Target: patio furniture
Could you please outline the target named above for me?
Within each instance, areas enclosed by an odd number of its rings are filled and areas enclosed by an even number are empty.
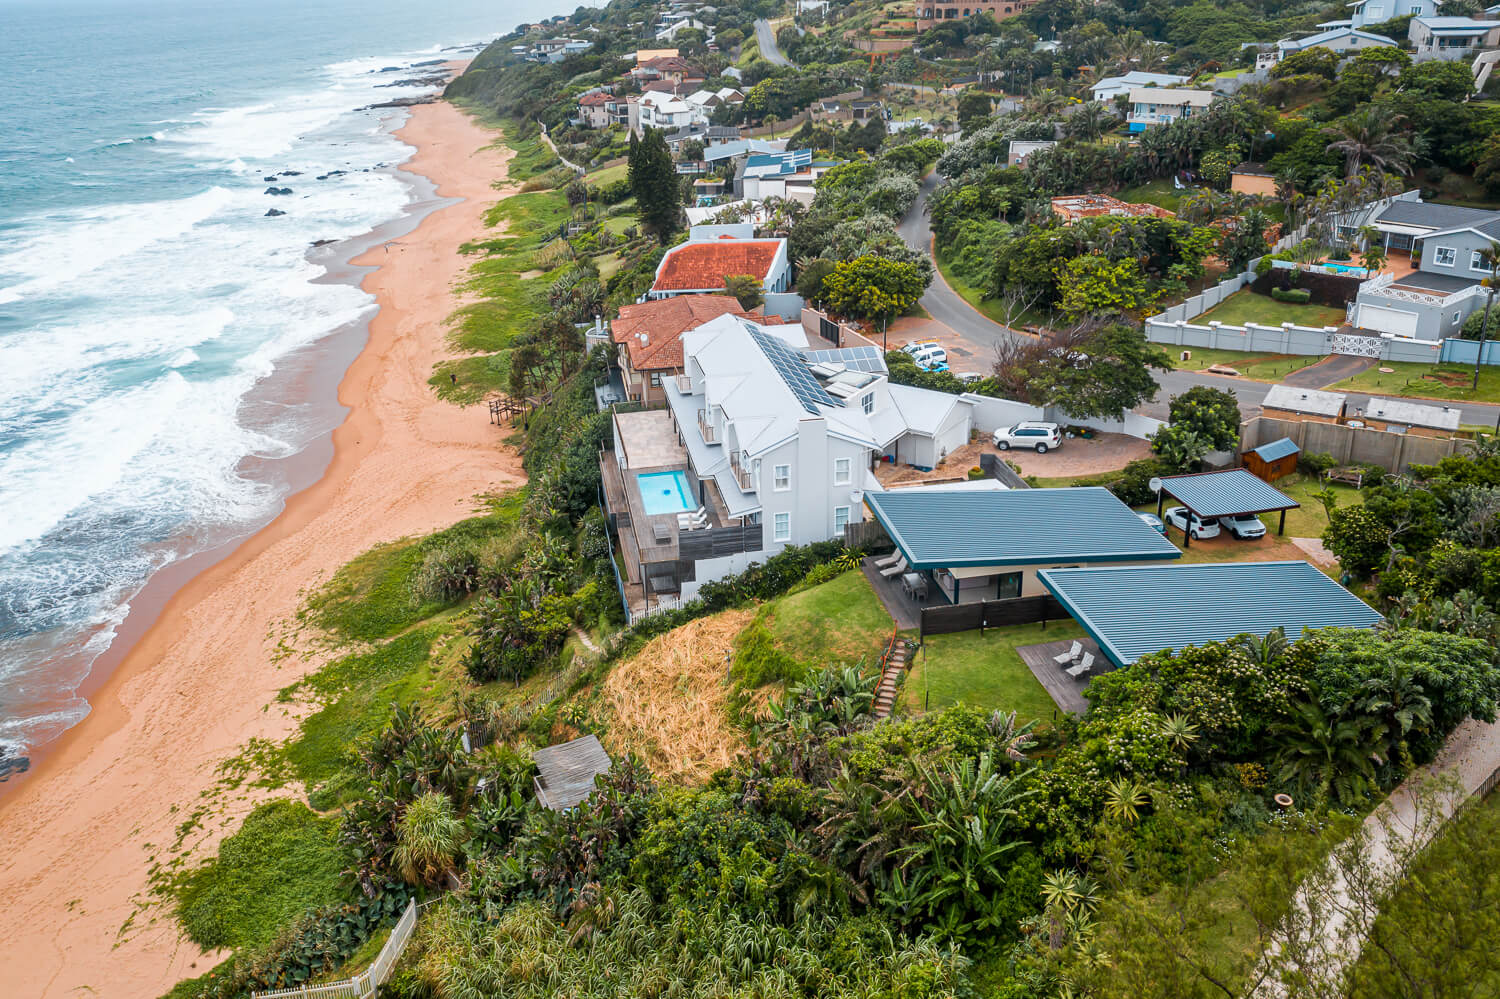
[[[1081,642],[1075,640],[1068,651],[1053,657],[1055,662],[1061,665],[1067,665],[1076,663],[1084,651]]]
[[[669,542],[671,537],[668,524],[659,520],[652,523],[653,538],[657,543],[662,544]]]
[[[891,578],[905,573],[910,569],[905,556],[902,556],[897,563],[880,571],[883,578]]]
[[[1065,671],[1071,676],[1076,678],[1085,674],[1090,671],[1095,661],[1095,656],[1091,653],[1085,653],[1082,658],[1076,666],[1070,667]]]
[[[697,510],[689,513],[681,513],[677,515],[679,529],[684,530],[706,529],[709,525],[709,516],[705,507],[700,506]]]
[[[882,569],[894,564],[902,557],[900,550],[898,549],[888,555],[872,560],[875,566]]]
[[[919,573],[909,572],[901,576],[903,591],[910,597],[917,600],[925,600],[928,592],[926,578]]]

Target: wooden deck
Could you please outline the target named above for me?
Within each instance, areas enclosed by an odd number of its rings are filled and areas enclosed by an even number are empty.
[[[880,575],[880,571],[871,558],[865,558],[862,562],[861,568],[882,604],[890,615],[897,627],[902,630],[917,630],[920,625],[920,606],[903,592],[899,576],[885,578]]]
[[[1084,714],[1089,704],[1083,694],[1091,676],[1112,670],[1114,666],[1101,652],[1095,643],[1087,638],[1078,638],[1016,648],[1017,653],[1061,710],[1077,715]],[[1053,658],[1068,651],[1075,640],[1081,643],[1085,651],[1096,656],[1092,672],[1077,678],[1070,677]]]

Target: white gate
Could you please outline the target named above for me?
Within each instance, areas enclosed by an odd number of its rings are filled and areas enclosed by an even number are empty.
[[[1384,339],[1353,334],[1336,333],[1331,336],[1331,351],[1336,354],[1375,358],[1380,358],[1384,347]]]

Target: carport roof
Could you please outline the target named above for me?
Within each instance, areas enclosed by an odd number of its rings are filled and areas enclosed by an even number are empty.
[[[1044,565],[1077,562],[1161,561],[1182,557],[1177,547],[1101,486],[997,491],[947,490],[895,490],[864,494],[866,503],[914,569],[990,566]]]
[[[1037,576],[1117,666],[1125,666],[1150,653],[1225,640],[1245,633],[1263,636],[1280,626],[1290,641],[1298,640],[1306,630],[1327,627],[1369,628],[1381,621],[1381,615],[1306,561],[1236,563],[1205,563],[1041,570]]]
[[[1300,507],[1299,503],[1243,468],[1166,477],[1161,480],[1163,490],[1201,517],[1206,518],[1239,514],[1254,514]]]

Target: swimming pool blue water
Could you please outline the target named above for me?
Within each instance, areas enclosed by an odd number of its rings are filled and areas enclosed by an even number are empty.
[[[1318,266],[1340,273],[1351,274],[1358,276],[1365,276],[1367,273],[1366,268],[1327,262],[1325,262]]]
[[[683,471],[673,471],[638,475],[638,483],[646,513],[650,515],[671,514],[695,509],[690,482]]]

